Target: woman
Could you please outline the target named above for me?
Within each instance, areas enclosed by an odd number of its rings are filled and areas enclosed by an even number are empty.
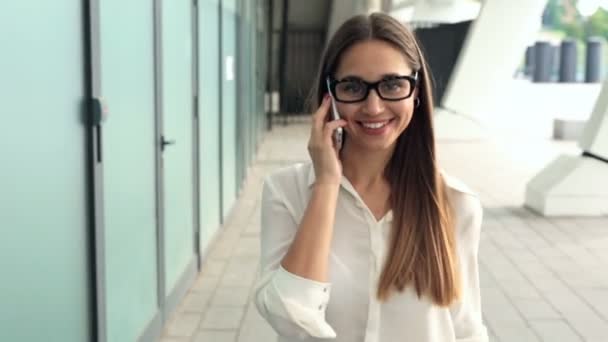
[[[482,322],[477,258],[482,212],[480,201],[466,186],[440,171],[437,165],[432,122],[433,104],[429,71],[416,39],[408,29],[387,14],[354,17],[341,26],[331,40],[324,54],[313,94],[319,106],[314,116],[308,148],[313,162],[281,169],[266,178],[262,196],[261,277],[257,284],[254,299],[260,313],[279,335],[279,341],[316,341],[329,338],[342,342],[383,342],[406,341],[418,342],[487,341],[487,332]],[[330,120],[330,99],[326,91],[326,78],[342,119]],[[339,127],[344,129],[344,143],[341,149],[336,148],[331,134]]]

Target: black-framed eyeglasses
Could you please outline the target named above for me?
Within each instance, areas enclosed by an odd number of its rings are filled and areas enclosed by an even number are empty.
[[[330,89],[336,101],[346,103],[352,103],[364,101],[368,96],[370,91],[374,88],[380,98],[387,101],[399,101],[409,98],[412,94],[417,84],[418,76],[418,71],[411,75],[405,76],[388,76],[376,82],[367,82],[359,78],[350,77],[342,80],[330,79]]]

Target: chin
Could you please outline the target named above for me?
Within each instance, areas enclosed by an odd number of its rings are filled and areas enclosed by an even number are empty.
[[[384,139],[383,141],[363,141],[359,144],[365,149],[371,151],[382,151],[389,150],[393,148],[397,141],[397,139],[392,137],[388,139]]]

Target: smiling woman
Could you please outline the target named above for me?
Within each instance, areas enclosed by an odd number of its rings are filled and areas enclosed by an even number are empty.
[[[334,81],[332,91],[338,103],[338,109],[342,116],[347,122],[346,130],[351,140],[350,148],[355,147],[365,150],[380,148],[386,149],[393,145],[398,137],[405,129],[410,121],[414,106],[412,97],[415,93],[417,78],[417,72],[413,71],[400,51],[391,44],[382,40],[367,40],[354,44],[345,50],[333,73],[328,73]],[[383,141],[364,139],[368,135],[379,137],[383,137]]]
[[[344,23],[333,36],[324,54],[313,94],[316,107],[308,146],[312,162],[290,166],[266,177],[262,196],[261,277],[256,287],[255,300],[258,310],[279,334],[279,341],[314,341],[318,338],[335,338],[338,342],[364,341],[389,342],[405,339],[420,342],[487,342],[486,328],[482,322],[477,257],[482,211],[479,199],[463,184],[440,170],[436,160],[432,118],[433,104],[429,71],[424,57],[412,32],[390,16],[377,13],[369,16],[357,16]],[[341,119],[331,120],[329,95],[324,92],[327,78]],[[332,140],[332,131],[343,127],[345,137],[343,148],[336,149]]]

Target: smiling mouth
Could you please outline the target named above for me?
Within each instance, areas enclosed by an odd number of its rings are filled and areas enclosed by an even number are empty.
[[[367,122],[357,121],[357,123],[367,129],[379,129],[384,127],[394,120],[395,119],[391,119],[383,121]]]

